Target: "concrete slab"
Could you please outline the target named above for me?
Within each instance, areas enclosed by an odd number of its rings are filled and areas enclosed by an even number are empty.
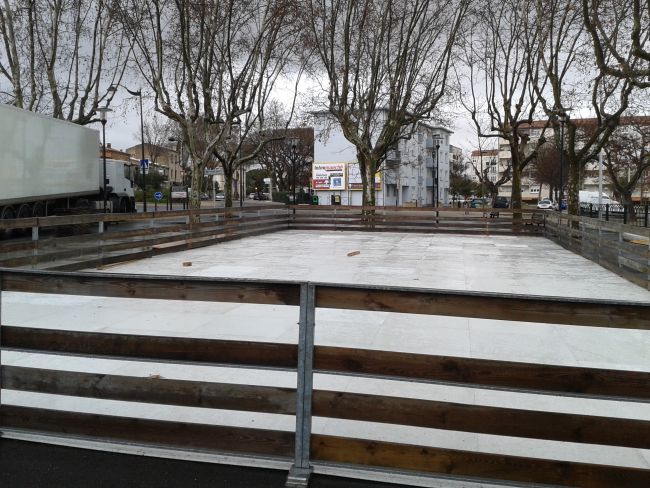
[[[343,283],[370,284],[623,300],[650,302],[650,293],[589,261],[539,237],[431,235],[389,233],[317,232],[285,231],[112,267],[109,272],[242,278],[290,279]],[[600,328],[523,324],[489,320],[325,309],[316,311],[316,343],[408,352],[645,371],[650,372],[650,333],[643,331],[617,331]],[[2,297],[2,324],[144,334],[291,342],[297,342],[298,308],[279,306],[121,299],[4,293]],[[521,439],[327,419],[315,419],[313,431],[451,448],[650,468],[650,451]],[[583,413],[650,420],[650,404],[588,400],[382,380],[315,375],[316,388],[553,411]],[[76,358],[3,352],[2,363],[140,376],[158,374],[164,377],[265,385],[295,386],[295,375],[285,372]],[[293,417],[178,407],[167,407],[2,391],[2,402],[20,405],[34,405],[78,411],[292,430]],[[191,268],[181,265],[191,260]]]

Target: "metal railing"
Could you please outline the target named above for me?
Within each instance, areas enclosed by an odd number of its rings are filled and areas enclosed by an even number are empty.
[[[647,487],[650,483],[650,470],[611,465],[535,458],[530,452],[492,453],[379,441],[329,433],[312,433],[312,419],[318,417],[574,443],[576,449],[588,444],[650,449],[650,422],[636,419],[520,409],[507,404],[481,405],[400,397],[393,394],[361,394],[346,390],[315,389],[312,375],[320,373],[501,390],[537,395],[573,396],[587,400],[650,401],[649,372],[529,363],[467,357],[443,356],[323,345],[315,341],[316,308],[391,312],[508,321],[530,329],[539,323],[650,331],[650,304],[628,302],[374,286],[341,285],[322,283],[109,274],[36,272],[0,269],[0,308],[4,291],[126,298],[248,303],[299,306],[298,344],[156,336],[16,326],[5,321],[0,324],[1,350],[76,356],[205,365],[237,365],[241,367],[279,369],[296,372],[297,388],[287,388],[61,371],[47,367],[31,368],[0,364],[2,389],[165,405],[175,405],[296,416],[294,432],[175,421],[149,420],[128,416],[83,413],[0,403],[0,428],[3,436],[47,434],[63,440],[71,436],[96,442],[123,442],[193,454],[208,452],[236,455],[254,465],[261,459],[274,459],[290,470],[286,486],[306,486],[310,474],[336,466],[358,470],[372,469],[412,476],[445,476],[447,480],[522,483],[600,487]]]
[[[584,203],[580,205],[580,215],[592,218],[597,218],[601,220],[615,222],[642,227],[650,227],[650,204],[627,206],[620,204],[586,204]]]

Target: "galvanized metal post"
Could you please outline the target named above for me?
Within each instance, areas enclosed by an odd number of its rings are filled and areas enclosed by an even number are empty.
[[[1,341],[2,333],[2,288],[3,276],[0,271],[0,407],[2,404],[2,393],[1,395],[2,387],[2,345]],[[1,424],[0,426],[0,438],[2,435]]]
[[[294,463],[291,467],[285,487],[308,487],[309,477],[311,473],[310,458],[310,445],[312,421],[313,367],[314,347],[315,319],[315,285],[308,283],[301,284],[297,377],[296,410],[296,430]]]

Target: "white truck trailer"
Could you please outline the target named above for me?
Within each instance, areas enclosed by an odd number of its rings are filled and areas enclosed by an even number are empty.
[[[6,219],[53,215],[59,213],[86,212],[90,209],[103,210],[103,161],[100,157],[99,131],[6,105],[0,104],[0,218]],[[106,169],[107,207],[111,212],[135,212],[133,181],[136,167],[125,161],[107,160]]]

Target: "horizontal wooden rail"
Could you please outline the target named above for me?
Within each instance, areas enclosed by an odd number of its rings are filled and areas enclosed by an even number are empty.
[[[39,272],[18,270],[2,270],[1,290],[5,291],[110,297],[148,299],[184,300],[289,305],[299,305],[300,284],[287,282],[264,282],[252,280],[238,280],[203,278],[173,277],[156,277],[144,275]]]
[[[104,374],[86,373],[11,366],[3,366],[1,379],[3,389],[82,397],[181,406],[258,412],[291,415],[295,415],[295,389],[265,386],[243,385],[170,379],[155,377],[133,377]]]
[[[556,486],[577,486],[595,488],[623,487],[628,488],[645,488],[650,485],[650,470],[636,469],[601,465],[577,463],[494,454],[446,449],[432,447],[338,437],[316,434],[312,436],[312,455],[315,460],[357,465],[376,466],[446,475],[476,478],[476,481],[491,479],[505,480],[514,482],[550,484]]]
[[[318,372],[374,376],[390,379],[403,379],[456,384],[469,386],[554,394],[620,398],[637,401],[650,401],[650,373],[642,372],[540,364],[472,358],[453,357],[317,345],[315,349],[314,366]]]
[[[86,355],[96,357],[127,358],[149,360],[244,365],[254,367],[297,368],[297,346],[292,344],[270,343],[177,337],[165,337],[124,334],[101,333],[18,327],[3,325],[0,329],[0,342],[3,348],[39,352]]]
[[[593,300],[557,297],[537,297],[478,292],[459,292],[424,289],[406,289],[363,286],[319,284],[316,291],[316,307],[330,308],[469,317],[470,318],[526,322],[607,327],[650,330],[650,303],[617,302],[606,300]]]
[[[220,426],[182,422],[153,420],[44,409],[3,405],[0,408],[0,424],[5,428],[9,428],[58,434],[80,436],[89,440],[109,440],[135,442],[158,446],[232,452],[251,453],[285,457],[292,456],[295,435],[291,432],[286,432],[238,427]]]
[[[313,394],[313,415],[323,417],[414,426],[438,429],[579,443],[610,445],[646,449],[650,448],[650,421],[635,420],[528,410],[444,402],[355,393],[317,390]]]

